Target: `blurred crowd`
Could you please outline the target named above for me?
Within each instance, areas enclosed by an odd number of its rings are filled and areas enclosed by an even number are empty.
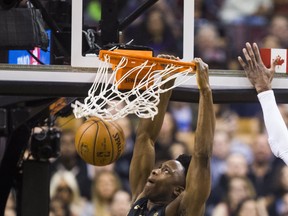
[[[269,146],[266,132],[264,127],[260,105],[256,104],[215,104],[215,109],[217,120],[211,164],[212,176],[212,191],[206,206],[206,216],[240,216],[244,215],[255,216],[281,216],[288,215],[288,167],[281,161],[273,156]],[[50,216],[125,216],[130,207],[131,201],[129,182],[129,166],[132,155],[136,128],[138,119],[134,115],[118,120],[125,133],[126,141],[125,151],[119,160],[110,165],[102,167],[95,167],[87,164],[77,155],[74,145],[75,132],[82,121],[69,118],[59,119],[58,126],[62,128],[61,143],[61,156],[51,162],[52,169],[50,191],[51,198],[50,207]],[[260,48],[288,48],[288,0],[195,0],[195,56],[199,56],[209,65],[210,69],[240,69],[237,58],[246,41],[258,43]],[[183,40],[183,0],[161,0],[123,31],[122,40],[127,42],[133,39],[133,44],[150,46],[154,49],[155,54],[164,53],[182,56]],[[169,159],[173,159],[182,153],[188,153],[193,150],[194,136],[198,110],[194,103],[170,102],[156,146],[156,163]],[[84,1],[85,17],[85,22],[92,25],[100,19],[100,11],[99,0]],[[119,16],[123,19],[139,6],[144,0],[121,0]],[[12,215],[15,205],[12,192],[7,207],[7,216]],[[279,107],[288,127],[288,106],[281,103]]]
[[[212,180],[212,190],[206,206],[205,216],[238,216],[242,215],[257,216],[281,216],[288,215],[288,167],[279,159],[275,158],[270,149],[266,132],[263,124],[262,113],[255,111],[253,116],[241,116],[230,104],[214,104],[216,115],[216,125],[211,162]],[[126,216],[131,204],[131,197],[129,185],[129,168],[134,144],[135,132],[139,119],[132,115],[116,121],[123,128],[126,140],[125,152],[117,161],[110,165],[101,167],[89,165],[82,160],[77,153],[74,145],[75,131],[83,123],[84,119],[76,119],[72,116],[57,119],[57,125],[62,129],[61,142],[61,156],[51,160],[50,201],[50,216]],[[162,126],[156,147],[156,164],[170,159],[174,159],[181,154],[193,151],[197,112],[197,104],[171,101]],[[7,205],[7,216],[15,215],[15,202],[12,192]],[[280,104],[279,107],[288,127],[288,105]]]

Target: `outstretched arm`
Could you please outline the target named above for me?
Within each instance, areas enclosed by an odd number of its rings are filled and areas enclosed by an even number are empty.
[[[136,139],[134,148],[133,152],[133,156],[131,161],[129,178],[132,195],[132,203],[136,200],[143,190],[149,176],[151,172],[155,165],[155,152],[154,145],[159,133],[163,123],[164,117],[168,104],[172,91],[170,90],[161,94],[160,95],[160,101],[158,105],[158,114],[153,119],[140,119],[136,133]],[[174,84],[174,80],[170,80],[164,84],[161,88],[166,89],[170,88]],[[162,56],[166,58],[168,56]]]
[[[205,203],[210,193],[211,182],[210,171],[210,158],[212,154],[213,139],[214,135],[215,125],[215,114],[213,109],[213,105],[212,92],[209,83],[208,69],[208,65],[204,63],[201,59],[195,57],[196,69],[196,73],[198,86],[200,95],[199,104],[199,109],[196,132],[194,148],[192,154],[192,159],[190,163],[186,179],[186,186],[182,196],[180,207],[180,212],[183,211],[189,212],[193,215],[203,215],[204,211]]]
[[[258,47],[256,43],[253,43],[253,49],[250,44],[251,43],[246,43],[246,48],[243,48],[243,53],[246,59],[247,63],[246,64],[240,56],[239,55],[238,60],[240,64],[243,68],[249,80],[256,90],[258,94],[264,91],[271,90],[271,84],[275,72],[275,68],[277,59],[275,59],[270,69],[266,68],[262,61]]]
[[[263,111],[264,121],[268,135],[269,139],[269,144],[274,155],[280,158],[288,165],[288,133],[286,125],[277,106],[273,90],[272,91],[271,84],[275,71],[277,59],[274,60],[270,69],[266,68],[262,61],[257,44],[254,42],[253,47],[248,43],[246,43],[246,48],[243,49],[243,53],[246,59],[247,65],[240,56],[238,58],[239,62],[243,68],[248,78],[257,91],[259,100]]]

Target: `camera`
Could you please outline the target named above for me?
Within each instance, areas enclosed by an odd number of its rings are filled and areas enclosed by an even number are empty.
[[[40,160],[38,159],[42,159],[57,158],[60,154],[60,140],[61,132],[58,130],[54,128],[41,128],[41,131],[33,133],[31,139],[31,153],[34,158]]]
[[[12,8],[20,1],[16,0],[0,0],[0,10],[1,8],[7,10]]]

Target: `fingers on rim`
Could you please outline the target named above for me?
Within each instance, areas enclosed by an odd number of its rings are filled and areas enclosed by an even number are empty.
[[[194,58],[194,60],[195,64],[199,66],[200,64],[204,66],[202,67],[206,67],[209,68],[209,65],[207,63],[203,62],[204,61],[200,58]]]
[[[162,54],[157,55],[158,58],[163,58],[175,60],[179,59],[179,57],[176,57],[172,55]]]
[[[193,60],[198,67],[200,63],[200,62],[199,58],[194,58],[194,60]]]

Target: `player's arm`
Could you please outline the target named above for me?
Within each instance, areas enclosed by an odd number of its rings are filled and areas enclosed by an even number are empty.
[[[195,59],[196,67],[196,73],[200,96],[199,101],[199,109],[196,132],[194,148],[192,154],[192,159],[190,163],[186,179],[186,186],[184,191],[181,195],[180,207],[179,212],[190,212],[189,215],[194,215],[196,216],[204,214],[205,203],[210,193],[211,182],[210,171],[210,160],[212,153],[213,141],[215,126],[215,114],[213,109],[213,105],[212,92],[209,83],[208,69],[208,65],[204,63],[201,59],[197,58]]]
[[[153,119],[140,119],[136,133],[136,139],[131,162],[130,167],[129,179],[132,196],[132,202],[134,202],[138,197],[143,190],[149,176],[151,172],[155,165],[155,142],[161,129],[164,118],[165,113],[168,105],[172,90],[170,90],[161,94],[160,95],[160,101],[157,107],[158,109],[158,114]],[[162,85],[161,88],[166,89],[170,88],[174,84],[174,80],[171,80]]]
[[[265,126],[268,134],[269,144],[274,155],[280,158],[288,165],[288,133],[286,125],[277,106],[273,90],[272,91],[271,83],[275,72],[275,68],[277,59],[275,59],[273,63],[271,68],[266,68],[262,61],[257,44],[253,43],[253,47],[248,43],[246,43],[246,48],[243,49],[243,53],[245,57],[247,64],[243,61],[241,57],[238,57],[239,62],[243,68],[248,78],[252,84],[255,88],[258,94],[258,98],[262,108],[264,119]]]

